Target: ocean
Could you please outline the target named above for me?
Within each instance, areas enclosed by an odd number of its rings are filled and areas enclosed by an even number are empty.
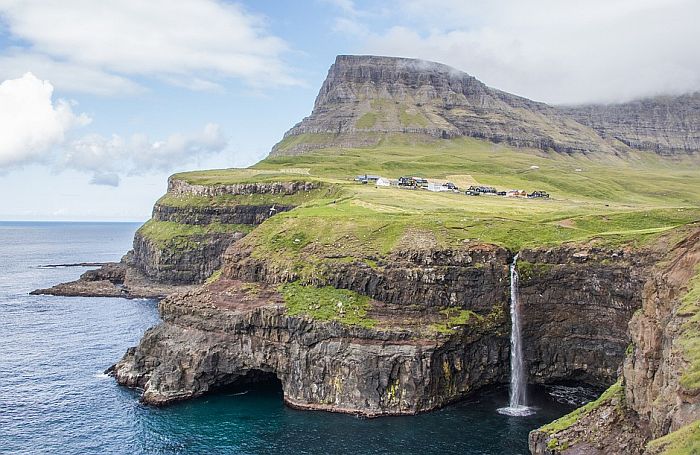
[[[464,401],[430,413],[413,416],[368,419],[329,413],[292,410],[284,406],[279,386],[265,385],[219,393],[162,408],[140,405],[137,392],[119,386],[102,372],[121,357],[127,348],[136,344],[145,330],[159,322],[156,301],[109,298],[74,298],[28,295],[31,290],[75,279],[87,269],[82,267],[44,268],[51,264],[116,261],[129,249],[137,223],[68,223],[0,222],[0,454],[11,454],[439,454],[527,454],[527,432],[572,410],[565,389],[530,388],[530,397],[538,413],[528,417],[510,417],[495,412],[509,402],[507,387],[485,390]]]

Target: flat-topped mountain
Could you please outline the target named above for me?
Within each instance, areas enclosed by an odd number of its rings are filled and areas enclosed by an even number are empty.
[[[567,153],[595,153],[620,154],[635,148],[655,151],[662,154],[692,153],[700,149],[698,126],[700,100],[697,95],[665,101],[661,99],[611,106],[589,106],[558,108],[489,87],[471,75],[442,64],[413,59],[391,57],[340,55],[330,69],[316,99],[312,113],[288,131],[281,142],[273,148],[271,156],[299,154],[323,148],[349,148],[375,145],[387,135],[403,134],[426,138],[474,137],[508,145]]]

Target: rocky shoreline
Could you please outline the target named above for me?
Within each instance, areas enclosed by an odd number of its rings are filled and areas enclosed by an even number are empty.
[[[31,295],[49,295],[71,297],[117,297],[131,299],[143,298],[148,299],[161,299],[172,293],[193,288],[195,285],[173,285],[155,282],[145,276],[125,258],[119,263],[104,263],[100,268],[87,271],[81,275],[79,279],[71,282],[63,283],[44,289],[38,289],[30,292]]]

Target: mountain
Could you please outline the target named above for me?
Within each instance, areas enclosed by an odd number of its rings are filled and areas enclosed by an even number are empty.
[[[316,99],[312,113],[288,131],[272,151],[271,156],[294,155],[325,148],[348,148],[374,146],[387,135],[402,134],[427,139],[443,139],[459,137],[473,137],[521,148],[532,148],[567,153],[592,153],[623,154],[633,148],[656,151],[661,154],[692,153],[700,149],[699,126],[700,98],[696,95],[674,98],[660,98],[621,105],[601,106],[555,107],[491,88],[468,74],[442,64],[413,59],[376,56],[339,55],[330,69]]]
[[[644,99],[621,104],[593,105],[585,105],[559,108],[560,112],[573,118],[580,123],[592,128],[604,138],[615,139],[635,149],[653,151],[661,155],[669,155],[697,153],[700,149],[700,92],[678,96],[662,96]]]

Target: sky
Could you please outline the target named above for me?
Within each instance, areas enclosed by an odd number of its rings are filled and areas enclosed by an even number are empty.
[[[289,128],[311,112],[313,102],[330,65],[337,54],[370,54],[420,58],[444,63],[471,74],[490,86],[551,104],[609,103],[662,94],[677,94],[700,90],[700,2],[696,0],[441,0],[312,0],[293,2],[266,0],[239,2],[220,0],[0,0],[0,220],[60,220],[143,221],[149,217],[154,201],[165,192],[168,175],[184,170],[249,166],[262,159]]]

